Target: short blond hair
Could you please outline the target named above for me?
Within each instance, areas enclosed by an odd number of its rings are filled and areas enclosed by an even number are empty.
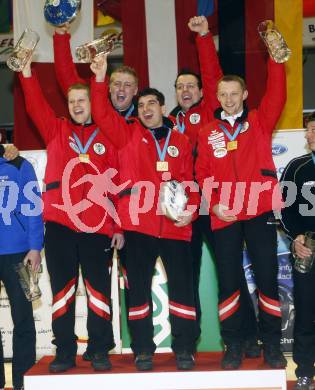
[[[138,77],[136,72],[134,68],[131,67],[126,65],[122,65],[114,70],[113,71],[111,74],[110,79],[110,84],[113,80],[113,76],[118,73],[122,73],[131,75],[135,80],[135,81],[138,86]]]

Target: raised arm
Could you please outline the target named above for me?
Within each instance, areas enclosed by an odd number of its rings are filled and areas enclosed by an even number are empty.
[[[72,84],[79,83],[87,83],[87,81],[79,77],[75,64],[74,64],[71,52],[70,43],[71,36],[68,32],[69,28],[69,25],[64,25],[66,26],[56,28],[55,33],[53,37],[54,57],[55,69],[57,80],[65,96],[66,96],[69,88]]]
[[[47,102],[43,94],[37,78],[35,74],[32,74],[31,67],[31,60],[25,67],[23,71],[19,75],[20,80],[24,94],[25,101],[27,113],[31,118],[43,138],[46,145],[47,145],[56,132],[56,128],[58,121],[61,121],[61,119],[56,118],[55,114]]]
[[[218,58],[212,35],[209,30],[207,18],[204,16],[198,16],[191,18],[188,24],[190,30],[196,32],[196,41],[198,52],[201,76],[203,87],[203,96],[204,104],[206,104],[212,112],[219,106],[216,95],[217,83],[223,74]]]
[[[92,113],[93,119],[110,143],[119,149],[126,145],[130,140],[132,136],[132,132],[131,125],[126,123],[125,119],[114,110],[108,97],[108,86],[105,80],[107,68],[107,55],[103,55],[98,57],[92,62],[91,67],[92,72],[96,75],[91,80],[91,91]]]
[[[270,57],[268,63],[268,75],[266,89],[265,93],[263,97],[257,113],[258,120],[263,131],[271,134],[275,128],[278,120],[284,107],[286,100],[286,77],[285,66],[286,65],[274,62]]]

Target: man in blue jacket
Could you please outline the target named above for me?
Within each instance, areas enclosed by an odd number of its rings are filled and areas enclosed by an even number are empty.
[[[35,362],[36,352],[35,348],[36,340],[35,326],[33,317],[32,304],[27,300],[19,282],[18,275],[14,268],[19,262],[30,263],[33,270],[38,271],[41,261],[40,253],[43,243],[42,204],[36,176],[32,165],[22,157],[17,157],[10,161],[4,158],[4,147],[0,143],[0,279],[5,286],[11,307],[11,313],[14,327],[13,332],[13,349],[12,372],[14,389],[23,389],[23,375]],[[4,374],[0,379],[0,388],[4,388],[5,382]],[[0,338],[0,350],[2,350],[2,344]]]

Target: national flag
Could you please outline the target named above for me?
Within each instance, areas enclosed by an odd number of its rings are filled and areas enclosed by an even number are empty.
[[[258,2],[250,0],[219,0],[218,5],[220,59],[224,73],[231,73],[238,74],[246,79],[249,92],[248,103],[250,108],[257,107],[264,93],[266,80],[266,63],[267,51],[257,32],[257,27],[260,22],[267,19],[272,19],[283,35],[292,53],[290,60],[286,63],[287,77],[287,102],[277,126],[281,129],[302,127],[302,10],[303,0],[262,0]]]

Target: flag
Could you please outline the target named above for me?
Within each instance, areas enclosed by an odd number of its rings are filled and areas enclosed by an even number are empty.
[[[266,79],[266,67],[267,51],[257,32],[257,25],[265,19],[272,19],[283,35],[292,52],[290,60],[286,63],[287,83],[287,101],[281,117],[277,125],[277,129],[302,128],[302,18],[303,0],[261,0],[257,3],[250,0],[219,0],[218,5],[220,59],[224,73],[233,73],[245,78],[249,92],[248,103],[250,108],[257,107],[265,91]]]

